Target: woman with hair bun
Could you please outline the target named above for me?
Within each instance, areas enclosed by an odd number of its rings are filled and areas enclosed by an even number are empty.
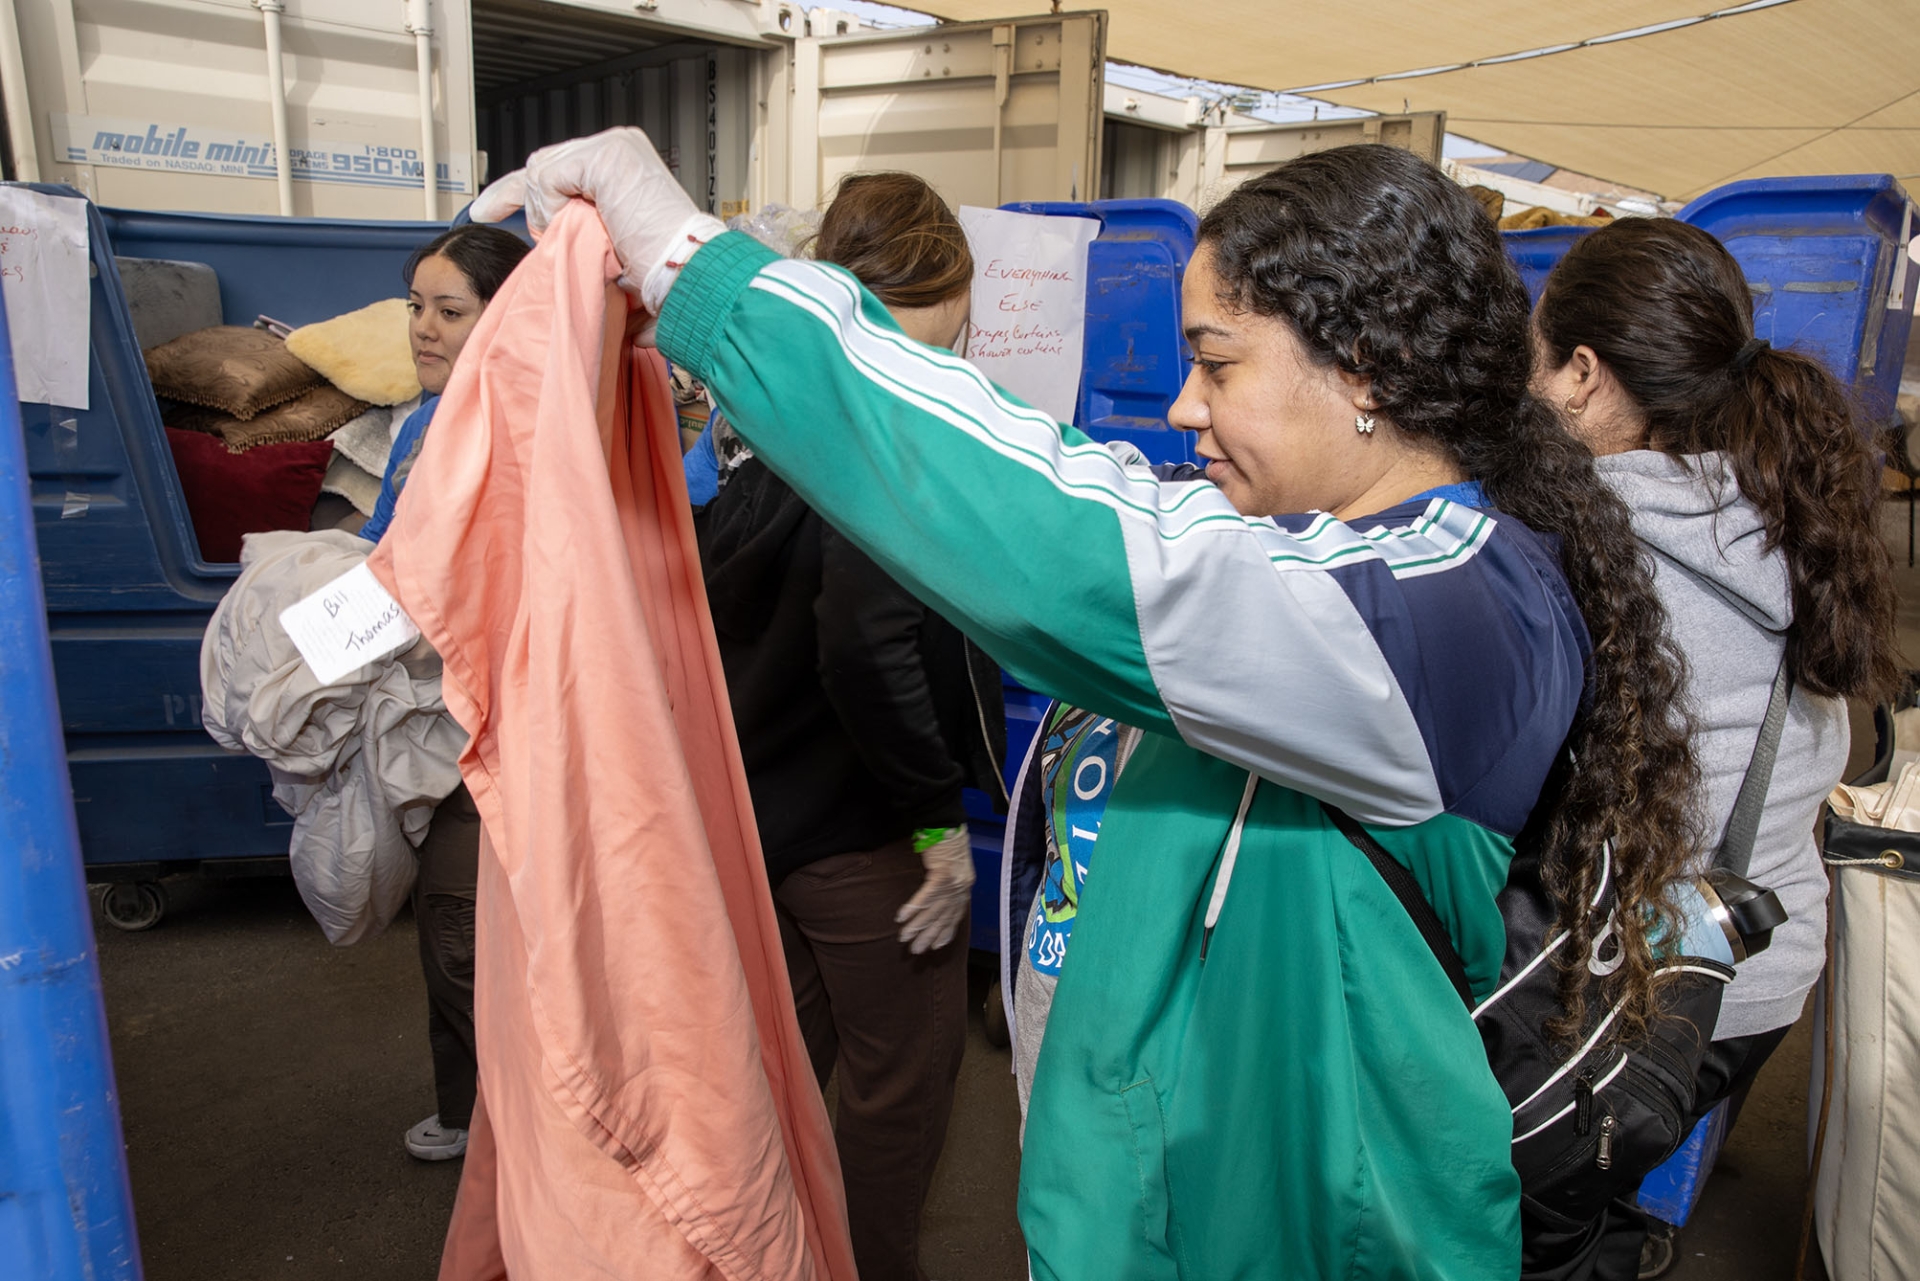
[[[722,426],[715,437],[721,461],[720,488],[696,519],[707,591],[801,1026],[820,1086],[838,1069],[836,1132],[855,1256],[863,1281],[925,1281],[919,1260],[920,1215],[944,1141],[966,1037],[968,925],[974,869],[961,789],[972,785],[998,795],[1004,721],[999,670],[949,623],[906,591]],[[958,219],[926,181],[907,173],[872,173],[845,178],[824,217],[812,251],[870,289],[892,322],[919,341],[943,350],[957,346],[969,312],[973,261]],[[832,410],[795,400],[790,411],[801,420]]]
[[[1595,453],[1601,479],[1628,505],[1688,669],[1686,688],[1703,788],[1689,819],[1704,852],[1720,846],[1783,665],[1792,691],[1747,877],[1777,894],[1788,915],[1766,950],[1742,962],[1725,997],[1698,1085],[1694,1120],[1728,1097],[1738,1107],[1759,1070],[1798,1017],[1824,963],[1826,878],[1812,834],[1819,807],[1843,771],[1850,747],[1845,697],[1874,701],[1890,696],[1901,679],[1890,558],[1874,524],[1881,467],[1844,386],[1815,358],[1775,348],[1754,334],[1752,296],[1737,261],[1710,233],[1671,219],[1622,220],[1580,239],[1551,274],[1535,314],[1538,393]],[[1598,1278],[1635,1277],[1648,1228],[1644,1217],[1622,1204],[1595,1233]]]
[[[1624,506],[1598,478],[1592,456],[1530,392],[1529,300],[1496,230],[1473,197],[1416,155],[1385,145],[1347,147],[1300,157],[1243,185],[1206,215],[1183,285],[1182,318],[1195,360],[1170,425],[1194,433],[1205,471],[1136,465],[998,390],[963,360],[912,341],[853,277],[824,264],[784,261],[694,210],[640,133],[615,132],[545,150],[476,207],[492,218],[524,200],[537,223],[570,196],[592,197],[668,356],[702,378],[757,457],[907,589],[951,619],[1031,688],[1143,732],[1099,813],[1083,815],[1096,848],[1035,1071],[1021,1174],[1020,1221],[1039,1281],[1165,1281],[1194,1278],[1487,1281],[1521,1272],[1520,1189],[1511,1154],[1514,1117],[1463,1002],[1405,909],[1325,807],[1342,809],[1408,870],[1445,925],[1479,996],[1496,985],[1506,945],[1498,903],[1521,830],[1532,826],[1569,936],[1562,994],[1577,999],[1600,942],[1587,909],[1610,848],[1620,910],[1608,949],[1616,1032],[1629,1036],[1657,1012],[1650,934],[1678,866],[1691,770],[1677,700],[1681,674]],[[1569,746],[1565,785],[1542,793]]]

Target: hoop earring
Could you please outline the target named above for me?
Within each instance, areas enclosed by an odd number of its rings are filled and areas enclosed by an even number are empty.
[[[1584,413],[1585,406],[1583,405],[1578,408],[1573,407],[1573,399],[1570,394],[1563,406],[1564,410],[1569,416],[1577,418]]]
[[[1364,435],[1371,435],[1375,429],[1375,419],[1371,413],[1364,413],[1356,416],[1355,421],[1355,427],[1357,432]]]

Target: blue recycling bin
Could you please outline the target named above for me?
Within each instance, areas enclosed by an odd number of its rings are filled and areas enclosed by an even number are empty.
[[[1090,218],[1101,223],[1101,231],[1089,247],[1083,369],[1073,425],[1099,441],[1125,440],[1137,446],[1153,462],[1193,462],[1193,434],[1169,429],[1166,417],[1185,379],[1191,354],[1180,325],[1180,287],[1197,239],[1198,220],[1193,211],[1175,200],[1133,199],[1086,202],[1021,202],[1001,206],[1011,212]]]
[[[1548,276],[1577,240],[1591,232],[1592,228],[1581,226],[1559,226],[1502,232],[1502,239],[1509,255],[1518,267],[1532,304],[1537,304],[1542,293]]]
[[[1703,195],[1676,216],[1717,236],[1739,262],[1753,295],[1755,334],[1776,346],[1802,351],[1823,361],[1841,381],[1854,388],[1871,429],[1887,424],[1893,416],[1910,329],[1920,266],[1911,262],[1905,248],[1915,232],[1912,201],[1896,178],[1883,174],[1756,179],[1729,184]]]
[[[1698,1122],[1687,1138],[1669,1159],[1644,1178],[1636,1195],[1637,1205],[1653,1217],[1677,1228],[1686,1224],[1696,1204],[1731,1127],[1731,1106],[1723,1100]]]
[[[400,268],[413,249],[444,229],[440,224],[280,218],[102,209],[89,204],[90,298],[89,408],[28,404],[18,409],[30,482],[57,692],[82,851],[92,880],[131,883],[108,919],[129,928],[158,921],[165,900],[150,883],[169,871],[194,869],[236,873],[284,869],[293,820],[271,798],[272,784],[264,762],[220,749],[200,726],[199,650],[204,627],[240,567],[206,561],[199,548],[116,264],[116,256],[204,262],[217,273],[224,323],[246,325],[263,313],[298,326],[401,294]],[[78,198],[70,187],[35,185],[43,193]]]
[[[1698,198],[1675,216],[1720,238],[1741,267],[1753,296],[1755,333],[1775,346],[1800,351],[1821,360],[1857,394],[1869,430],[1877,431],[1892,420],[1911,326],[1920,266],[1910,262],[1905,248],[1915,233],[1912,200],[1892,175],[1868,174],[1755,179],[1728,184]],[[1552,269],[1590,227],[1554,227],[1501,233],[1535,303]]]
[[[10,341],[0,307],[0,1277],[37,1281],[137,1281],[141,1272],[100,983],[54,680]]]

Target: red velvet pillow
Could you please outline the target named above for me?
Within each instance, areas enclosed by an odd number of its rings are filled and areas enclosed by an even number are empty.
[[[243,534],[276,530],[306,530],[333,450],[330,440],[262,445],[239,454],[230,453],[218,436],[170,427],[166,431],[204,561],[215,563],[238,561]]]

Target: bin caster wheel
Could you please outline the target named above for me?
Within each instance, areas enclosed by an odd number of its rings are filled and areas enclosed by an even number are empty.
[[[109,885],[102,900],[102,911],[108,923],[121,931],[136,932],[151,929],[163,919],[167,908],[167,893],[158,882],[144,881],[135,883],[117,883]]]
[[[1648,1238],[1642,1249],[1637,1276],[1643,1281],[1665,1276],[1674,1264],[1676,1255],[1675,1239],[1678,1231],[1671,1226],[1656,1222],[1651,1225]]]
[[[985,1037],[989,1044],[998,1050],[1010,1047],[1010,1038],[1000,982],[996,981],[990,986],[983,1008]]]

